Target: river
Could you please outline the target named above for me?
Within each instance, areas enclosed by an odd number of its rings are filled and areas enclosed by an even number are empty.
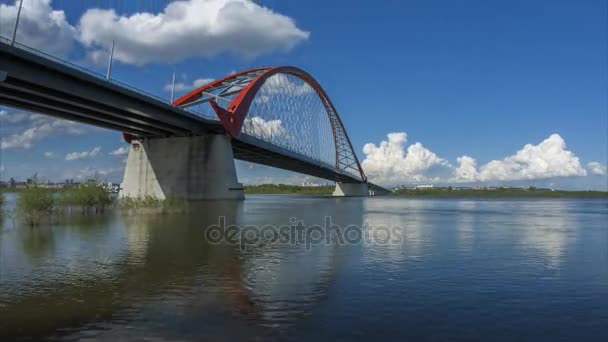
[[[10,214],[4,214],[0,237],[0,340],[30,339],[69,340],[92,339],[106,341],[147,339],[157,341],[212,340],[286,340],[290,341],[389,340],[608,340],[608,201],[604,199],[410,199],[394,197],[357,198],[251,195],[246,201],[197,203],[187,214],[121,213],[113,210],[101,215],[70,215],[56,220],[51,226],[24,227]],[[6,195],[8,210],[14,203],[14,195]]]

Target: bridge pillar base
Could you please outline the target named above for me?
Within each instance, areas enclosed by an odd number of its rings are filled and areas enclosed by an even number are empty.
[[[333,196],[340,197],[370,196],[369,190],[369,187],[367,183],[336,183],[336,187],[333,193]]]
[[[209,135],[204,136],[132,140],[130,148],[124,178],[119,196],[123,197],[144,198],[148,196],[160,199],[175,198],[191,201],[200,200],[229,199],[244,199],[244,187],[238,182],[230,138],[223,135]]]

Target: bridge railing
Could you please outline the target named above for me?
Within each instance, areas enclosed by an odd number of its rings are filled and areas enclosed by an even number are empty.
[[[100,73],[77,64],[73,63],[61,58],[42,51],[37,49],[15,41],[12,46],[18,48],[44,58],[56,62],[65,66],[85,73],[99,80],[125,88],[129,90],[164,103],[170,103],[170,100],[159,96],[118,80],[110,78]],[[209,120],[209,116],[204,113],[188,108],[181,108],[181,109],[198,116],[202,116]],[[3,43],[7,45],[11,45],[11,40],[3,36],[0,36],[0,43]]]

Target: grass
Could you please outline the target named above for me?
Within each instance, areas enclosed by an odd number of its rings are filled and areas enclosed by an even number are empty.
[[[316,187],[312,186],[301,186],[281,184],[264,184],[260,185],[251,185],[245,186],[245,194],[295,194],[318,195],[330,195],[333,193],[335,186],[320,186]]]

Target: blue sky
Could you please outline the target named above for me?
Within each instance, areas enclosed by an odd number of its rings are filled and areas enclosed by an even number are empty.
[[[308,71],[318,79],[334,102],[370,178],[389,184],[448,183],[537,185],[554,187],[607,189],[608,127],[607,5],[605,0],[559,1],[296,1],[262,0],[250,12],[223,11],[223,33],[214,41],[205,29],[187,28],[179,32],[191,42],[168,41],[162,33],[136,36],[137,28],[126,26],[121,31],[102,25],[113,20],[93,8],[116,8],[116,16],[133,19],[132,14],[149,12],[146,17],[126,22],[125,26],[152,20],[166,9],[166,1],[71,1],[25,0],[24,17],[53,19],[50,27],[36,27],[36,20],[25,21],[20,40],[104,73],[104,44],[116,38],[117,52],[123,49],[113,69],[113,77],[168,99],[165,88],[175,70],[180,84],[189,85],[196,80],[220,77],[233,71],[261,65],[295,65]],[[52,119],[35,116],[16,121],[16,110],[5,107],[2,122],[4,179],[37,173],[53,179],[84,176],[101,169],[104,178],[121,181],[124,156],[110,153],[124,146],[118,133],[78,125],[56,124],[43,136],[34,138],[29,146],[21,146],[14,136],[23,137],[29,128],[55,123]],[[239,177],[244,183],[305,181],[306,177],[239,163]],[[0,32],[5,35],[10,32],[14,1],[0,1]],[[119,47],[128,38],[132,47],[148,38],[153,40],[150,54]],[[238,5],[246,0],[209,0],[217,8]],[[200,13],[200,22],[209,21],[214,12]],[[80,158],[66,160],[67,153],[80,152]],[[65,13],[63,20],[56,13]]]

